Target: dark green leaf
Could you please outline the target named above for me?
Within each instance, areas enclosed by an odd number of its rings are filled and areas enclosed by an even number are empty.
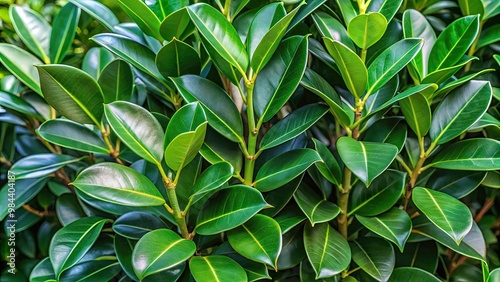
[[[244,269],[237,263],[229,257],[220,255],[212,255],[210,256],[195,256],[190,260],[189,265],[191,273],[197,282],[212,281],[222,281],[243,282],[247,281],[247,276]]]
[[[190,197],[191,204],[194,204],[205,197],[210,193],[217,191],[221,186],[231,179],[233,172],[233,167],[229,163],[225,162],[219,162],[208,167],[198,178],[193,188],[193,193]]]
[[[483,30],[480,35],[479,40],[477,44],[477,48],[481,48],[487,46],[496,42],[500,40],[500,24],[496,24]]]
[[[402,281],[411,282],[419,282],[423,281],[430,282],[437,282],[442,281],[430,273],[424,270],[418,268],[408,267],[395,268],[388,282],[398,282]]]
[[[0,61],[5,68],[6,68],[22,82],[27,86],[42,96],[42,92],[40,88],[38,72],[34,66],[43,64],[40,60],[28,52],[14,45],[5,43],[0,43]]]
[[[496,170],[500,169],[500,142],[496,140],[484,138],[485,139],[471,139],[460,141],[449,146],[439,153],[429,166],[434,166],[438,168],[460,170]]]
[[[159,32],[165,40],[170,41],[175,38],[182,39],[184,34],[192,32],[194,28],[193,24],[192,24],[188,13],[186,8],[182,8],[165,17],[161,23]]]
[[[287,33],[289,31],[299,23],[305,19],[306,17],[312,13],[323,4],[327,1],[325,0],[309,0],[311,1],[307,1],[306,5],[302,5],[300,9],[289,25],[287,29]]]
[[[157,40],[161,40],[162,38],[159,32],[160,26],[160,21],[150,8],[147,6],[145,2],[138,0],[118,0],[118,3],[125,12],[140,28],[143,32],[157,39]]]
[[[34,117],[39,120],[44,120],[44,118],[38,113],[36,109],[22,98],[13,94],[5,93],[7,92],[0,91],[0,106],[4,108],[12,110],[26,115],[32,117]]]
[[[482,0],[459,0],[458,3],[461,11],[464,16],[481,14],[481,16],[484,15],[485,9],[484,10],[484,5]]]
[[[339,207],[333,203],[325,200],[321,198],[308,186],[303,183],[299,187],[294,196],[295,201],[303,212],[307,217],[311,223],[313,227],[318,223],[328,222],[330,221],[339,215],[341,211]]]
[[[395,0],[391,1],[379,0],[372,0],[369,5],[367,9],[368,12],[378,12],[385,16],[388,22],[392,21],[391,20],[398,11],[400,8],[403,2],[403,0]]]
[[[464,66],[474,60],[477,60],[478,58],[465,55],[454,65],[449,67],[447,67],[443,68],[430,73],[423,79],[422,78],[422,83],[430,83],[441,84],[445,82],[449,79]]]
[[[103,4],[97,1],[81,0],[70,0],[70,2],[74,4],[80,8],[94,18],[106,28],[110,31],[114,31],[114,27],[119,24],[119,20],[117,18],[110,9]]]
[[[467,195],[476,189],[482,182],[486,176],[486,172],[482,171],[470,171],[472,172],[464,171],[436,170],[430,177],[427,182],[426,186],[434,190],[438,191],[443,192],[455,198],[459,199]]]
[[[352,50],[356,48],[349,36],[346,29],[338,20],[326,13],[320,11],[315,13],[311,16],[314,22],[322,36],[329,38],[332,40],[338,41],[342,43],[348,47]]]
[[[134,79],[132,71],[129,64],[121,60],[115,60],[110,63],[104,68],[99,76],[98,82],[101,87],[103,93],[104,103],[109,103],[120,100],[128,101],[131,99],[133,92],[133,85]]]
[[[64,58],[67,52],[70,48],[75,37],[76,30],[80,16],[80,8],[71,3],[67,3],[64,7],[61,8],[52,23],[53,28],[51,33],[49,50],[50,52],[50,59],[52,63],[60,63]]]
[[[113,61],[114,57],[113,54],[102,47],[93,47],[88,50],[83,59],[81,69],[90,75],[97,80],[104,69],[109,63]]]
[[[229,162],[233,167],[236,173],[240,173],[242,167],[243,161],[243,156],[240,148],[237,143],[231,142],[227,142],[225,138],[221,135],[209,127],[207,129],[207,133],[205,138],[205,142],[200,150],[200,154],[211,164],[215,164],[219,162]]]
[[[174,39],[163,46],[156,56],[156,65],[159,71],[165,78],[171,77],[178,77],[187,74],[200,74],[201,64],[198,54],[194,48],[187,44],[174,38]]]
[[[35,154],[23,158],[15,163],[9,170],[15,173],[16,179],[31,178],[41,177],[46,176],[69,164],[79,161],[80,159],[76,158],[72,156],[59,154]]]
[[[157,217],[149,213],[143,212],[130,212],[119,217],[113,224],[113,231],[122,236],[131,239],[138,240],[147,233],[157,229],[168,228],[166,224]]]
[[[391,275],[395,264],[395,257],[393,247],[386,241],[382,239],[374,237],[375,238],[364,238],[355,241],[350,244],[353,261],[363,270],[378,281],[387,281]]]
[[[55,208],[58,219],[62,226],[65,226],[79,219],[87,216],[83,210],[76,196],[72,194],[66,193],[68,194],[64,194],[57,198]]]
[[[95,281],[107,281],[111,280],[120,273],[121,269],[118,261],[114,260],[90,260],[79,263],[67,270],[63,272],[60,278],[61,281],[70,281],[79,282],[90,281],[95,279]]]
[[[6,199],[10,199],[9,194],[9,187],[10,189],[9,183],[5,184],[0,191],[0,195],[2,199],[5,199],[4,204],[0,208],[0,220],[4,220],[4,219],[9,213],[9,208],[13,209],[17,209],[29,201],[37,195],[45,186],[49,178],[41,177],[40,178],[20,179],[16,179],[15,186],[15,199],[14,203],[12,203]]]
[[[404,121],[404,119],[399,117],[390,117],[388,118],[384,118],[379,120],[369,127],[365,134],[363,139],[364,141],[379,142],[387,143],[395,145],[400,152],[402,150],[405,144],[407,136],[407,126]]]
[[[424,137],[428,132],[431,126],[431,111],[430,106],[427,99],[420,93],[415,93],[415,94],[399,101],[400,106],[408,124],[417,136],[419,138]]]

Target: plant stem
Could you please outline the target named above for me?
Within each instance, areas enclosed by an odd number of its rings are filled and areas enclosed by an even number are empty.
[[[255,121],[253,102],[253,95],[254,85],[253,81],[247,82],[245,84],[247,92],[247,102],[248,136],[248,155],[245,159],[244,182],[245,185],[252,186],[254,169],[256,156],[255,156],[257,144],[257,140],[260,124],[256,126]]]
[[[413,188],[414,188],[417,180],[422,171],[422,167],[424,163],[428,156],[427,152],[425,151],[424,144],[424,137],[419,138],[420,152],[420,156],[418,161],[416,165],[410,174],[411,176],[410,180],[407,186],[406,194],[405,195],[404,210],[406,210],[408,206],[409,201],[411,197]]]
[[[480,36],[484,23],[484,21],[480,21],[477,35],[470,48],[469,47],[468,55],[470,56],[474,56],[474,55],[477,50],[476,51],[477,46]],[[468,62],[465,67],[464,69],[464,73],[467,73],[471,68],[471,63],[473,62]]]

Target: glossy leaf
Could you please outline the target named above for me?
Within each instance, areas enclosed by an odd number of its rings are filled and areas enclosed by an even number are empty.
[[[363,140],[373,142],[380,142],[387,143],[395,145],[400,152],[402,150],[405,144],[407,137],[407,126],[403,118],[399,117],[390,117],[388,118],[384,118],[379,120],[369,127],[364,136]]]
[[[312,227],[307,223],[304,229],[304,244],[308,259],[312,266],[316,274],[315,279],[331,277],[341,272],[347,268],[351,260],[351,251],[347,242],[340,234],[327,223],[323,223]]]
[[[314,151],[310,149],[298,149],[286,152],[273,158],[264,164],[259,170],[255,178],[254,187],[260,191],[265,192],[273,190],[286,184],[299,175],[316,162],[321,161],[319,155]]]
[[[98,82],[101,88],[103,93],[104,103],[109,103],[120,100],[128,101],[131,99],[133,92],[133,74],[129,64],[121,60],[115,60],[110,63],[104,68],[99,76]]]
[[[143,2],[139,0],[118,0],[118,3],[125,12],[141,29],[145,33],[159,40],[162,38],[159,32],[160,25],[160,21],[150,8]]]
[[[302,107],[290,114],[271,128],[262,139],[260,145],[260,149],[263,150],[277,146],[291,139],[292,139],[306,130],[319,120],[328,110],[327,106],[319,104],[311,104]]]
[[[76,264],[88,251],[97,239],[105,223],[110,220],[97,217],[86,217],[73,222],[56,232],[50,244],[50,260],[54,269],[55,276],[59,278],[62,272]]]
[[[354,241],[350,244],[351,248],[352,256],[353,261],[363,270],[378,281],[387,281],[393,271],[395,263],[395,257],[393,247],[386,241],[382,239],[374,237],[375,238],[366,238]]]
[[[339,215],[341,211],[339,207],[333,203],[325,200],[319,197],[315,192],[311,191],[313,189],[302,183],[294,195],[294,199],[300,208],[307,217],[313,227],[318,223],[328,222],[330,221]]]
[[[440,170],[436,170],[429,178],[426,184],[428,188],[445,193],[455,198],[459,199],[467,195],[473,191],[482,183],[485,178],[487,173],[483,171],[474,171],[470,172],[464,171]]]
[[[422,81],[422,83],[432,83],[441,84],[449,79],[463,67],[474,60],[477,60],[477,58],[464,55],[454,66],[446,67],[435,71],[428,74]]]
[[[114,31],[114,27],[119,24],[119,21],[112,11],[107,7],[103,4],[97,1],[85,0],[70,0],[70,2],[77,6],[99,22],[107,29],[110,31]]]
[[[102,47],[93,47],[88,50],[83,59],[81,69],[90,75],[97,80],[100,75],[106,66],[113,61],[114,57],[113,54],[108,51]]]
[[[80,16],[80,8],[71,3],[68,3],[60,10],[54,19],[52,25],[53,26],[50,39],[49,54],[50,52],[50,59],[52,63],[60,63],[64,58],[68,50],[71,46],[74,39],[77,26]]]
[[[163,142],[164,136],[162,127],[152,114],[143,108],[132,103],[121,101],[117,101],[110,104],[105,105],[105,114],[109,124],[118,137],[135,153],[151,163],[159,164],[163,158]]]
[[[69,164],[81,160],[72,156],[60,154],[36,154],[25,157],[18,161],[12,166],[10,170],[16,175],[16,179],[41,177],[48,175]]]
[[[30,274],[29,279],[29,281],[36,282],[43,282],[53,280],[55,280],[55,274],[49,257],[45,257],[47,258],[42,259],[33,269]]]
[[[319,31],[323,37],[326,37],[332,40],[341,42],[352,50],[355,50],[355,46],[349,36],[346,29],[338,20],[326,13],[320,11],[316,12],[312,15],[312,18]]]
[[[279,111],[294,92],[299,84],[306,67],[308,42],[307,37],[297,36],[293,36],[282,41],[266,66],[260,73],[255,82],[255,86],[253,98],[255,112],[262,122],[268,121]]]
[[[199,74],[201,69],[201,63],[198,54],[194,48],[187,44],[174,38],[174,39],[163,46],[156,56],[156,65],[159,71],[165,78],[171,77],[178,77],[187,74]]]
[[[264,263],[276,269],[278,257],[281,251],[282,243],[281,229],[277,222],[273,219],[264,215],[257,214],[249,220],[237,228],[230,230],[227,234],[228,240],[232,247],[240,254],[245,257],[254,261]]]
[[[438,144],[442,144],[456,137],[466,130],[478,120],[486,111],[491,100],[491,87],[489,83],[485,81],[471,81],[467,83],[451,92],[438,106],[434,112],[430,130],[430,136],[432,140]]]
[[[192,274],[196,282],[211,281],[224,281],[243,282],[247,281],[247,276],[244,269],[237,263],[229,257],[220,255],[212,255],[210,256],[195,256],[190,260],[189,265]]]
[[[207,196],[208,194],[216,191],[225,183],[231,179],[233,172],[233,167],[229,163],[225,162],[219,162],[208,167],[198,178],[193,188],[193,193],[190,197],[190,202],[193,204]]]
[[[430,273],[424,270],[418,268],[410,267],[401,267],[394,270],[389,280],[387,281],[392,282],[406,281],[409,282],[418,282],[422,281],[435,282],[442,281]]]
[[[168,269],[176,266],[182,263],[191,257],[196,252],[196,246],[193,241],[181,238],[179,235],[172,231],[167,229],[159,229],[150,232],[143,236],[135,246],[132,256],[132,262],[135,273],[140,280]]]
[[[144,212],[130,212],[119,217],[113,224],[113,231],[122,236],[131,239],[138,240],[147,233],[157,229],[168,228],[166,224],[157,217],[151,214]]]
[[[366,142],[358,141],[348,137],[341,137],[337,142],[337,146],[340,156],[348,168],[367,186],[378,176],[387,169],[387,168],[394,160],[398,151],[397,147],[391,144],[384,143]]]
[[[419,138],[424,137],[428,132],[431,126],[431,111],[430,106],[426,98],[420,93],[415,94],[399,101],[401,109],[406,119],[406,121],[410,127]]]
[[[403,0],[386,1],[382,0],[374,0],[372,1],[371,1],[367,9],[367,11],[372,12],[378,12],[382,14],[387,20],[387,22],[390,22],[391,20],[398,11],[400,8],[403,2]]]
[[[16,95],[0,91],[0,106],[4,108],[12,110],[26,115],[31,117],[35,117],[38,120],[45,120],[32,106],[21,97]]]
[[[312,13],[327,1],[325,0],[311,0],[306,2],[306,4],[302,6],[287,28],[287,32],[289,31],[302,21],[309,15]]]
[[[412,224],[411,220],[409,216],[406,212],[396,208],[392,208],[387,212],[374,217],[367,217],[359,215],[356,215],[356,217],[360,223],[374,233],[396,244],[401,252],[403,251],[406,242],[409,237],[412,228]]]
[[[192,24],[188,13],[186,8],[181,8],[165,17],[161,23],[159,32],[166,41],[171,41],[175,38],[182,39],[184,33],[194,28],[193,24]]]
[[[472,227],[472,216],[468,207],[456,199],[444,193],[424,188],[418,187],[413,190],[412,199],[416,206],[424,213],[426,217],[449,236],[458,244],[465,237]]]
[[[237,143],[231,142],[224,142],[225,138],[208,126],[205,141],[200,150],[200,154],[211,164],[215,164],[219,162],[229,162],[234,168],[235,172],[239,173],[243,165],[243,156],[240,148]]]
[[[94,279],[97,281],[108,281],[112,279],[120,273],[121,269],[119,263],[115,260],[89,260],[77,264],[71,268],[63,272],[60,279],[62,281],[73,281],[78,282],[89,281]]]
[[[321,158],[322,162],[316,162],[315,165],[323,176],[330,182],[335,184],[340,185],[342,177],[341,167],[331,152],[325,144],[318,140],[313,138],[314,145],[316,150]]]
[[[53,144],[68,148],[86,152],[94,153],[109,154],[110,152],[102,138],[100,137],[93,131],[87,127],[73,121],[64,119],[56,119],[44,122],[37,130],[40,137]],[[78,136],[77,140],[74,136]]]
[[[40,88],[39,77],[37,70],[34,66],[43,64],[40,60],[28,52],[12,44],[0,43],[0,61],[4,67],[8,69],[11,73],[27,86],[42,96],[42,92]]]
[[[63,115],[77,122],[85,124],[92,124],[100,125],[103,114],[103,95],[100,87],[92,77],[79,69],[70,66],[62,65],[37,66],[39,72],[41,83],[41,88],[45,98],[50,105]],[[75,84],[74,81],[79,81],[79,84]]]
[[[377,12],[371,12],[373,13],[362,14],[358,15],[351,20],[347,25],[347,29],[349,36],[357,46],[363,49],[366,49],[370,47],[378,41],[379,41],[385,32],[388,22],[386,18],[381,14]]]
[[[45,186],[49,178],[43,177],[38,178],[22,179],[16,179],[15,202],[13,207],[7,199],[9,199],[9,183],[5,184],[0,191],[0,195],[2,199],[5,199],[4,204],[0,208],[0,220],[4,220],[9,213],[9,208],[17,209],[35,197]]]
[[[324,37],[325,44],[328,51],[334,59],[338,66],[343,79],[348,89],[354,96],[357,99],[362,96],[366,89],[368,78],[368,73],[364,63],[356,53],[340,42],[325,38]]]
[[[481,48],[497,42],[500,40],[500,25],[496,24],[483,30],[480,35],[477,45],[477,48]]]
[[[255,189],[244,185],[235,185],[218,192],[216,204],[213,204],[209,199],[198,215],[195,232],[202,235],[210,235],[219,233],[236,227],[246,222],[258,212],[262,209],[269,206],[264,200],[261,193]]]
[[[468,1],[463,0],[459,0],[458,3],[461,11],[463,15],[467,16],[470,15],[475,15],[480,14],[481,16],[484,15],[485,9],[484,10],[484,5],[482,0],[466,0]]]

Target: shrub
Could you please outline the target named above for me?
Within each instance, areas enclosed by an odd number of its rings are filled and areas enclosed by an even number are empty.
[[[286,1],[214,0],[212,4],[162,0],[157,1],[123,0],[111,9],[96,0],[72,0],[60,7],[52,3],[3,6],[0,60],[4,68],[0,94],[1,194],[2,281],[253,281],[270,279],[280,281],[500,281],[498,250],[499,218],[496,198],[500,184],[500,118],[497,74],[500,6],[494,0],[450,1],[359,0],[355,1]]]

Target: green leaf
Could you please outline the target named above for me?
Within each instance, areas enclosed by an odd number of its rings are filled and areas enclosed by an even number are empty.
[[[393,170],[386,170],[380,177],[376,178],[368,188],[366,186],[359,182],[354,185],[352,189],[349,207],[349,211],[348,215],[376,216],[390,209],[400,198],[405,188],[406,180],[406,174],[402,172]]]
[[[138,0],[118,0],[118,3],[125,12],[139,27],[144,33],[153,37],[157,39],[157,40],[161,40],[162,38],[159,32],[160,26],[160,21],[150,8],[147,6],[145,2]]]
[[[354,8],[353,3],[350,1],[346,1],[336,0],[336,2],[338,5],[345,23],[347,26],[352,19],[358,15],[358,11]]]
[[[431,189],[445,193],[453,197],[458,199],[462,198],[470,193],[476,189],[482,183],[485,178],[487,173],[484,171],[464,171],[442,170],[436,170],[429,178],[426,183],[426,186]]]
[[[500,188],[500,172],[496,171],[488,171],[485,178],[483,180],[481,184],[484,186],[492,188]]]
[[[349,169],[367,186],[378,176],[387,169],[387,168],[394,160],[398,152],[398,148],[392,144],[384,143],[366,142],[358,141],[349,137],[341,137],[337,142],[337,147],[341,158]]]
[[[294,28],[295,26],[301,22],[318,8],[326,2],[326,0],[309,0],[311,1],[307,1],[305,5],[302,5],[298,12],[295,16],[292,21],[289,25],[287,29],[287,33],[288,32]]]
[[[11,5],[9,9],[9,15],[15,30],[17,34],[26,46],[31,51],[45,62],[49,63],[50,60],[48,56],[51,32],[52,27],[48,23],[43,17],[28,7],[26,7],[15,5]]]
[[[479,40],[477,44],[477,48],[481,48],[487,46],[496,42],[500,40],[500,24],[496,24],[483,30],[480,35]]]
[[[372,0],[369,5],[367,9],[367,11],[372,12],[378,12],[382,14],[387,20],[387,22],[390,22],[396,13],[397,13],[401,6],[403,2],[403,0],[395,0],[391,1],[379,0]]]
[[[458,136],[480,119],[487,109],[492,97],[492,91],[490,83],[486,81],[470,81],[448,94],[435,110],[430,129],[430,137],[433,142],[439,144],[443,144]]]
[[[412,191],[412,200],[419,210],[434,224],[454,240],[458,245],[464,237],[465,237],[472,227],[472,215],[468,207],[456,199],[444,193],[425,188],[417,187]]]
[[[234,103],[227,93],[215,83],[207,79],[193,75],[185,75],[178,78],[171,78],[182,97],[189,103],[199,101],[203,107],[207,117],[209,125],[225,137],[234,142],[241,142],[243,139],[243,126],[240,114]]]
[[[81,69],[90,75],[97,80],[104,69],[107,65],[113,61],[114,57],[112,53],[101,47],[93,47],[88,50],[83,59]]]
[[[364,136],[363,141],[379,142],[392,144],[396,146],[400,152],[403,148],[405,144],[407,136],[407,126],[404,119],[401,117],[387,117],[379,120],[369,127]]]
[[[413,95],[399,101],[400,106],[408,124],[417,136],[419,138],[424,137],[428,132],[431,126],[431,111],[430,106],[426,98],[420,93],[417,93]]]
[[[484,15],[485,11],[482,0],[458,0],[458,3],[461,11],[464,16],[481,14],[479,15]]]
[[[189,263],[189,267],[192,275],[197,282],[210,281],[222,281],[243,282],[247,281],[247,276],[244,269],[237,263],[229,257],[221,255],[213,255],[209,256],[196,256],[191,259]]]
[[[251,59],[251,66],[254,74],[258,74],[269,61],[277,49],[286,32],[288,26],[302,5],[297,6],[294,10],[291,11],[285,16],[274,23],[272,25],[266,33],[261,34],[268,28],[262,25],[262,19],[260,18],[262,11],[267,11],[267,5],[257,13],[249,29],[248,40],[249,55]],[[284,11],[283,4],[276,4],[281,6],[279,9]]]
[[[197,127],[195,131],[186,132],[179,135],[172,140],[165,150],[165,160],[167,164],[172,170],[177,171],[181,169],[188,164],[195,158],[203,144],[207,126],[207,121]]]
[[[364,238],[355,241],[350,244],[353,260],[360,268],[378,281],[387,281],[391,275],[395,264],[395,256],[393,248],[386,240],[374,237],[372,238]]]
[[[349,36],[357,46],[363,49],[367,49],[380,40],[384,33],[387,28],[388,22],[386,18],[381,14],[377,12],[371,12],[373,13],[362,14],[358,15],[351,20],[347,25],[347,29]]]
[[[240,172],[243,164],[243,156],[240,148],[238,144],[233,142],[227,142],[225,138],[221,135],[209,127],[207,129],[207,133],[205,137],[205,141],[200,150],[200,154],[211,164],[215,164],[219,162],[229,162],[232,166],[237,174]]]
[[[45,154],[36,154],[25,157],[14,163],[10,170],[16,175],[16,179],[29,178],[33,178],[40,177],[48,175],[69,164],[79,161],[80,159],[76,158],[72,156],[59,154],[52,154],[49,153]]]
[[[36,196],[45,186],[49,178],[43,177],[38,178],[20,179],[16,179],[15,186],[15,196],[14,207],[9,200],[8,202],[10,192],[9,191],[9,187],[10,189],[9,182],[5,184],[0,191],[0,195],[2,199],[5,199],[3,204],[0,208],[0,220],[4,220],[9,213],[9,209],[17,209],[28,202]]]
[[[297,150],[288,151],[273,158],[265,163],[259,170],[253,184],[256,189],[263,192],[271,191],[284,185],[302,173],[313,164],[321,160],[317,152],[310,149],[295,149]]]
[[[339,185],[341,184],[342,174],[340,166],[337,161],[337,160],[333,155],[326,145],[317,139],[313,138],[314,145],[317,152],[321,158],[322,162],[316,162],[315,165],[323,176],[329,181],[334,184]]]
[[[413,59],[420,50],[422,46],[422,40],[418,39],[403,39],[390,47],[384,51],[372,62],[368,68],[368,77],[367,86],[368,88],[367,95],[370,95],[379,89],[388,82],[391,78],[397,74]]]
[[[81,282],[94,280],[95,281],[108,281],[113,279],[117,275],[121,272],[121,268],[118,261],[114,260],[96,260],[98,259],[81,262],[77,264],[71,268],[63,272],[60,278],[60,281],[68,281]]]
[[[404,247],[412,229],[412,223],[408,214],[404,211],[397,208],[391,208],[390,210],[380,215],[373,217],[367,217],[356,214],[356,219],[364,226],[374,233],[396,244],[401,252],[403,252]]]
[[[40,88],[38,72],[34,66],[43,64],[40,60],[28,52],[14,45],[5,43],[0,43],[0,61],[4,67],[12,73],[17,78],[24,84],[42,96],[42,92]]]
[[[131,103],[122,101],[117,101],[110,104],[105,104],[105,114],[109,124],[118,137],[135,153],[146,160],[157,165],[160,164],[163,157],[163,142],[164,136],[162,127],[150,112],[141,107]]]
[[[293,112],[277,123],[265,134],[260,143],[260,150],[268,149],[280,145],[302,133],[318,121],[328,110],[327,106],[319,104],[311,104],[304,106]]]
[[[162,205],[166,202],[156,187],[147,177],[130,168],[114,163],[102,163],[89,167],[80,173],[73,183],[76,188],[93,198],[115,204],[127,206],[158,206]],[[114,175],[111,180],[109,175]]]
[[[210,193],[217,191],[221,186],[231,179],[233,172],[233,167],[227,162],[219,162],[208,167],[198,178],[193,188],[193,193],[190,197],[191,204],[194,204],[200,200],[204,198]]]
[[[38,120],[43,121],[44,117],[39,114],[34,107],[22,98],[18,96],[4,92],[0,90],[0,106],[6,109],[10,109],[12,110],[31,117],[35,117]]]
[[[483,19],[485,20],[493,17],[499,14],[500,12],[500,3],[494,0],[485,0],[481,1],[483,2],[485,9],[485,14],[483,15]]]
[[[50,52],[50,59],[52,63],[60,63],[64,58],[67,52],[70,48],[75,37],[76,30],[80,16],[80,8],[79,8],[71,3],[67,3],[65,6],[60,9],[58,13],[55,17],[52,24],[53,27],[51,33],[49,50]]]
[[[63,271],[75,265],[88,251],[97,239],[105,223],[110,221],[109,219],[105,219],[98,217],[85,217],[73,222],[56,232],[52,239],[49,251],[52,264],[56,278],[59,279]]]
[[[464,66],[474,60],[477,60],[478,58],[465,55],[453,66],[447,67],[435,71],[428,74],[422,81],[422,83],[430,83],[441,84],[445,82],[449,79]]]
[[[354,119],[354,115],[352,111],[346,109],[347,106],[342,101],[339,95],[329,83],[322,77],[311,69],[307,68],[301,81],[301,85],[308,90],[322,98],[330,107],[330,110],[334,116],[338,119],[341,124],[346,127],[353,123]]]
[[[157,217],[149,213],[145,212],[137,212],[133,212],[127,213],[119,217],[113,224],[113,231],[118,234],[124,237],[129,239],[138,240],[148,233],[157,229],[168,228],[168,226],[161,220]]]
[[[278,257],[281,251],[282,243],[281,229],[277,222],[268,216],[258,214],[237,228],[230,230],[227,234],[227,238],[233,249],[243,256],[251,260],[267,264],[277,270],[277,263]]]
[[[193,241],[181,238],[179,235],[172,231],[167,229],[160,229],[149,232],[145,235],[137,242],[132,255],[132,262],[135,273],[140,280],[142,280],[149,276],[153,275],[176,266],[182,263],[191,257],[196,252],[196,246]]]
[[[461,77],[456,80],[450,82],[443,86],[442,86],[432,95],[432,99],[434,99],[438,97],[443,97],[453,90],[461,86],[475,78],[481,76],[486,73],[493,71],[493,69],[483,69],[483,70]],[[494,90],[492,94],[494,95]],[[486,112],[485,115],[487,114]]]
[[[307,37],[301,36],[292,36],[282,41],[278,48],[266,66],[256,78],[253,99],[255,112],[262,122],[269,121],[284,105],[295,91],[299,84],[306,68],[308,43]]]
[[[300,208],[307,217],[311,223],[313,227],[318,223],[328,222],[330,221],[339,215],[341,211],[339,207],[333,203],[325,200],[321,198],[308,186],[303,183],[294,194],[294,198],[296,202]]]
[[[110,9],[103,4],[97,1],[83,0],[70,0],[70,2],[74,4],[84,11],[100,23],[107,29],[110,31],[114,31],[114,27],[119,24],[119,20]]]
[[[182,8],[189,5],[189,0],[160,0],[162,1],[158,1],[155,3],[147,3],[149,7],[150,8],[155,12],[159,19],[163,19],[169,15]]]
[[[364,63],[356,53],[340,42],[332,40],[328,38],[323,38],[327,49],[336,62],[343,79],[348,89],[354,96],[357,101],[362,96],[366,89],[368,78],[368,73]]]
[[[201,63],[198,54],[194,48],[187,44],[174,38],[160,49],[160,50],[156,56],[156,65],[159,71],[165,78],[171,77],[178,77],[187,74],[200,74],[201,68]]]
[[[336,19],[328,14],[324,12],[318,11],[313,14],[312,18],[316,26],[323,37],[326,37],[332,40],[341,42],[352,50],[356,48],[349,36],[345,27]]]
[[[500,141],[487,138],[482,138],[478,139],[468,139],[452,144],[441,151],[437,155],[429,166],[445,169],[462,170],[496,170],[500,169]]]
[[[104,103],[109,103],[120,100],[128,101],[131,99],[133,92],[133,86],[134,77],[130,65],[125,62],[118,59],[108,64],[102,71],[102,72],[99,76],[98,82],[101,88],[103,93]]]
[[[254,188],[242,185],[237,185],[226,188],[217,194],[217,201],[208,200],[199,213],[196,224],[196,233],[203,235],[210,235],[215,234],[232,229],[244,223],[262,209],[269,206],[264,200],[262,194]]]
[[[92,153],[109,154],[110,152],[103,140],[92,130],[85,126],[70,120],[62,119],[57,119],[44,122],[37,130],[38,135],[45,140],[53,144],[80,151]],[[78,135],[78,139],[74,137]]]
[[[240,74],[245,74],[249,63],[248,56],[244,47],[235,29],[222,14],[210,5],[203,3],[192,5],[187,8],[188,13],[191,19],[199,31],[201,36],[203,36],[208,44],[212,47],[209,51],[214,51],[227,62],[238,70]]]
[[[391,282],[398,282],[402,281],[411,282],[419,282],[423,281],[430,282],[437,282],[442,281],[430,273],[424,270],[418,268],[412,267],[401,267],[394,269],[391,276],[388,281]]]
[[[42,259],[33,269],[30,274],[29,279],[29,281],[34,282],[47,282],[45,281],[55,280],[55,274],[49,257],[45,257],[47,258]]]
[[[341,272],[347,268],[351,260],[351,251],[347,241],[334,229],[327,223],[321,223],[312,227],[308,224],[305,225],[304,232],[304,244],[308,259],[312,266],[316,275],[315,279],[331,277]]]
[[[78,201],[77,196],[72,194],[66,193],[57,198],[55,206],[55,210],[57,215],[57,218],[62,225],[65,226],[79,219],[87,216],[83,210],[81,205]]]
[[[47,102],[60,113],[68,118],[80,123],[87,124],[95,124],[99,126],[103,115],[103,95],[100,87],[92,77],[81,70],[67,65],[47,65],[43,66],[37,66],[39,73],[41,84],[41,89]],[[80,82],[78,84],[74,83],[76,81]]]
[[[182,8],[165,17],[161,23],[159,32],[165,40],[170,41],[176,38],[180,39],[184,38],[184,33],[189,33],[194,30],[194,26],[191,22],[189,15],[186,8]]]
[[[479,15],[467,16],[454,21],[449,25],[446,28],[438,37],[429,55],[429,59],[428,72],[431,73],[437,70],[450,67],[456,64],[467,51],[478,34],[479,22]]]
[[[499,280],[500,280],[500,268],[495,268],[497,269],[492,270],[489,275],[487,282],[493,282]]]

